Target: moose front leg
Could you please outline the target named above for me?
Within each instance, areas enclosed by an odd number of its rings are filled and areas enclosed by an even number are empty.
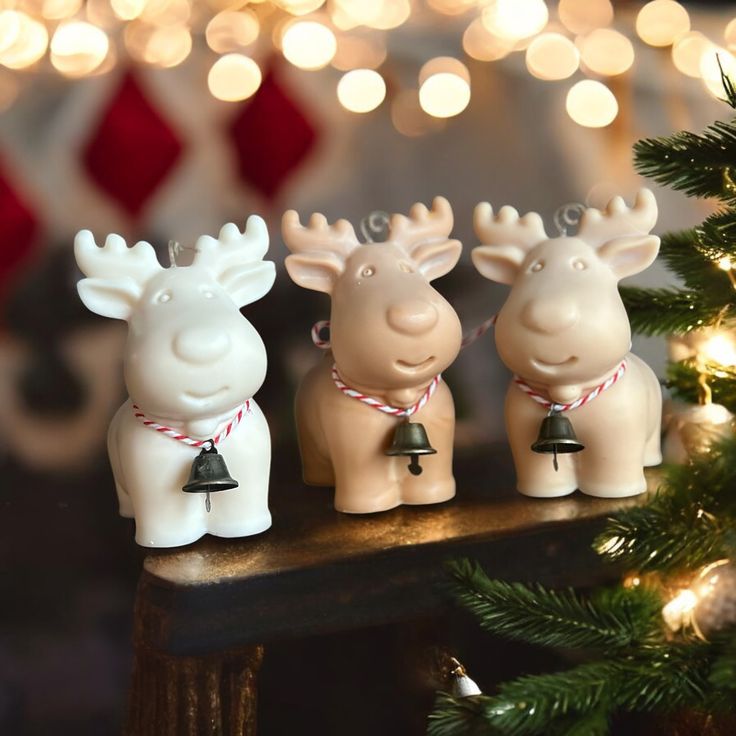
[[[576,458],[572,455],[558,454],[558,470],[555,472],[552,455],[537,453],[531,450],[531,445],[536,441],[544,413],[532,400],[512,384],[508,390],[506,402],[506,422],[507,432],[513,456],[517,479],[517,490],[527,496],[547,498],[563,496],[573,492],[577,489],[576,470]]]
[[[449,389],[444,383],[440,383],[429,405],[412,420],[424,424],[430,443],[438,453],[419,457],[423,473],[414,476],[407,469],[409,458],[400,456],[394,459],[400,466],[398,471],[401,482],[401,501],[405,504],[430,504],[444,502],[454,497],[456,489],[452,468],[453,446],[455,422],[453,401]]]

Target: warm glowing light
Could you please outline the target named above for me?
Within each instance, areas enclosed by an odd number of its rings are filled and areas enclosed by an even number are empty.
[[[731,53],[724,49],[713,45],[707,51],[702,54],[700,62],[700,75],[706,87],[714,97],[721,99],[725,98],[725,93],[722,82],[721,73],[718,62],[720,59],[720,64],[725,74],[732,79],[736,78],[736,59]]]
[[[220,54],[225,53],[246,47],[257,40],[260,29],[258,18],[252,11],[246,9],[239,11],[223,11],[215,15],[207,25],[205,34],[207,43],[212,50]]]
[[[132,20],[138,17],[142,12],[146,5],[146,0],[110,0],[111,6],[116,16],[123,20]]]
[[[727,24],[727,25],[724,31],[724,38],[726,45],[729,50],[736,50],[736,17]]]
[[[0,111],[4,111],[10,107],[18,96],[20,89],[20,85],[16,75],[3,71],[0,75]]]
[[[331,29],[321,23],[314,21],[297,21],[287,27],[283,34],[281,43],[284,56],[295,66],[308,70],[315,70],[320,69],[329,64],[336,52],[337,44],[335,36]]]
[[[716,334],[703,343],[699,351],[709,360],[724,366],[732,366],[736,365],[736,346],[733,340],[724,334]]]
[[[338,40],[336,53],[331,62],[334,67],[342,71],[347,71],[359,68],[375,69],[385,61],[387,54],[386,46],[375,35],[367,36],[352,36],[342,35]]]
[[[621,551],[625,543],[625,538],[617,536],[610,537],[602,543],[598,545],[598,550],[601,555],[614,555]]]
[[[54,67],[63,74],[72,77],[80,77],[89,74],[99,67],[106,57],[109,49],[109,39],[103,30],[89,23],[81,21],[71,21],[58,26],[51,40],[50,47],[50,60]]]
[[[427,115],[420,107],[418,91],[413,89],[401,90],[393,99],[391,106],[391,117],[396,130],[403,135],[409,137],[416,137],[439,130],[445,125],[445,120]]]
[[[582,61],[591,71],[604,76],[612,76],[620,74],[628,70],[634,62],[634,47],[628,38],[616,30],[606,28],[602,28],[593,31],[582,39],[580,50]]]
[[[605,27],[612,22],[614,14],[612,5],[609,0],[560,0],[558,7],[558,14],[561,21],[567,29],[576,34],[586,34],[598,28]]]
[[[473,20],[466,29],[463,35],[463,48],[470,57],[480,61],[495,61],[504,58],[515,48],[515,42],[501,39],[491,33],[484,25],[481,17]]]
[[[276,4],[292,15],[298,16],[305,15],[318,9],[324,4],[325,0],[277,0]]]
[[[518,40],[532,36],[539,32],[546,26],[548,19],[548,9],[544,0],[492,0],[494,1],[483,10],[482,17],[483,23],[490,32],[502,39],[513,40]]]
[[[696,78],[700,77],[700,64],[703,54],[714,48],[714,44],[701,33],[696,31],[692,31],[679,38],[673,45],[672,50],[672,59],[675,66],[679,71],[688,76]]]
[[[6,21],[8,26],[13,26],[16,19],[19,24],[18,33],[8,46],[0,52],[0,64],[13,69],[20,69],[28,67],[35,63],[45,54],[48,44],[48,34],[44,25],[26,14],[21,12],[16,12],[14,20]],[[5,11],[1,14],[5,17],[5,13],[15,11]],[[3,34],[3,30],[0,30],[0,38]],[[2,45],[8,40],[6,36]],[[4,30],[8,30],[7,26]]]
[[[641,39],[646,43],[658,47],[671,45],[677,38],[690,30],[690,19],[687,11],[680,3],[673,0],[653,0],[641,8],[636,18],[636,30]]]
[[[614,120],[618,113],[618,104],[614,95],[605,85],[600,82],[592,80],[582,80],[573,85],[567,94],[566,103],[566,108],[569,115],[575,122],[582,126],[595,128],[608,126]]]
[[[337,95],[340,102],[346,109],[356,113],[366,113],[378,107],[384,99],[386,94],[386,85],[381,75],[370,69],[355,69],[344,74],[337,85]]]
[[[407,21],[411,14],[411,5],[409,0],[383,0],[383,2],[376,3],[380,6],[380,11],[370,23],[370,27],[380,30],[389,30],[398,27]]]
[[[192,9],[189,0],[147,0],[143,11],[139,17],[145,22],[160,26],[167,26],[184,25],[189,21]]]
[[[434,10],[445,15],[459,15],[477,7],[479,3],[477,0],[427,0],[427,4]]]
[[[5,10],[0,12],[0,55],[12,47],[19,39],[24,21],[28,16],[17,11],[11,10]]]
[[[564,35],[557,33],[545,33],[536,37],[526,50],[526,65],[531,74],[540,79],[547,80],[558,80],[567,78],[577,71],[579,64],[580,54],[572,41]]]
[[[698,603],[698,596],[691,589],[683,589],[678,592],[676,596],[663,607],[662,611],[662,615],[667,626],[673,631],[678,631],[692,622],[692,614]]]
[[[336,26],[342,30],[349,30],[361,25],[371,26],[378,18],[386,1],[387,0],[333,0],[332,7],[332,19]]]
[[[70,17],[76,14],[79,10],[82,4],[82,0],[43,0],[41,7],[41,14],[45,19],[52,20],[62,20]]]
[[[258,89],[262,80],[262,75],[260,69],[253,59],[240,54],[232,54],[224,55],[214,63],[208,75],[208,86],[212,95],[218,99],[225,101],[237,101],[245,99],[253,95]]]
[[[190,54],[192,47],[192,38],[188,28],[181,26],[164,26],[156,29],[149,35],[142,60],[148,63],[163,68],[171,68],[183,62]]]
[[[725,257],[720,258],[718,262],[718,266],[721,270],[728,271],[732,270],[732,262],[728,256],[723,256]]]
[[[426,63],[420,71],[419,78],[420,85],[419,94],[419,99],[422,109],[430,115],[440,118],[447,118],[457,115],[466,108],[470,100],[470,77],[467,68],[458,60],[451,57],[438,57]]]

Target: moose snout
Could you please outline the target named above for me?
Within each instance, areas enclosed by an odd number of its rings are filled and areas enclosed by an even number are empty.
[[[180,330],[175,336],[173,343],[173,350],[176,356],[185,362],[199,364],[204,364],[213,362],[220,358],[229,351],[231,343],[228,333],[211,327],[191,327]]]
[[[579,318],[579,310],[576,302],[563,296],[552,299],[533,299],[527,302],[522,311],[522,324],[536,332],[553,335],[564,331],[575,325]]]
[[[432,329],[438,321],[438,312],[435,306],[429,302],[418,300],[408,300],[392,304],[387,311],[387,321],[390,327],[399,332],[409,335],[421,335]]]

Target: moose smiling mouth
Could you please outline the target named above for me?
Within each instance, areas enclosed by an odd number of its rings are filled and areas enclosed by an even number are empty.
[[[400,370],[405,372],[414,373],[420,372],[429,367],[435,360],[435,356],[431,356],[425,360],[418,363],[412,363],[402,360],[397,360],[394,365]]]
[[[561,361],[554,362],[550,361],[543,361],[540,359],[531,359],[531,363],[534,368],[542,371],[552,369],[569,366],[577,362],[578,358],[575,356],[570,356],[570,357]]]
[[[202,393],[191,391],[186,391],[182,394],[187,398],[196,400],[197,401],[206,401],[211,399],[224,393],[228,390],[229,386],[224,386],[212,392]]]

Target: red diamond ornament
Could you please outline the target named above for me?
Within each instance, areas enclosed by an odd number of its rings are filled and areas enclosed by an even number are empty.
[[[83,150],[83,161],[88,172],[97,185],[116,201],[132,216],[137,216],[156,189],[168,175],[182,152],[182,143],[164,118],[150,103],[133,75],[126,73],[102,116],[101,123]]]
[[[316,139],[316,131],[304,113],[281,85],[272,68],[265,76],[259,89],[250,101],[244,105],[231,123],[230,134],[235,145],[238,162],[239,173],[242,179],[270,200],[275,197],[293,171],[303,160],[313,147]]]
[[[22,196],[12,188],[3,171],[0,169],[0,290],[5,291],[10,277],[16,269],[30,254],[34,249],[38,227],[37,219]]]

